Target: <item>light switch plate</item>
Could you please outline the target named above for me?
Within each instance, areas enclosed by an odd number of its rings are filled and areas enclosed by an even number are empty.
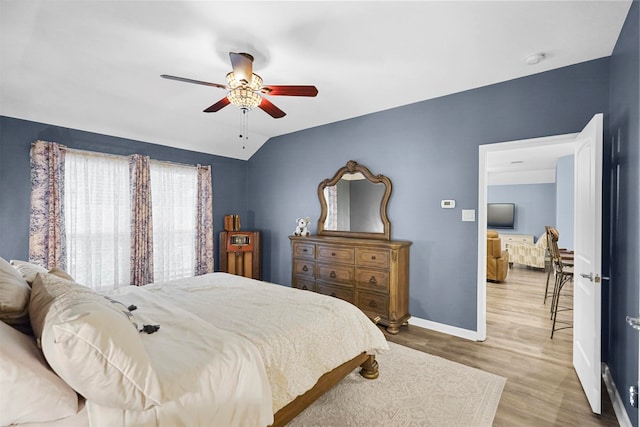
[[[466,221],[473,222],[475,221],[475,211],[474,209],[466,210],[463,209],[462,212],[462,221]]]

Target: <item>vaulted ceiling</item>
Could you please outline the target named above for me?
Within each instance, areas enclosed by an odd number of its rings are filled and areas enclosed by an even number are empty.
[[[246,160],[270,138],[300,130],[611,55],[631,1],[390,1],[316,2],[126,1],[0,0],[0,115],[24,119]],[[249,113],[249,138],[244,149],[239,136],[241,112],[232,105],[212,114],[201,111],[227,95],[222,89],[161,79],[161,73],[224,84],[226,73],[230,71],[229,51],[247,52],[255,56],[254,70],[268,84],[313,84],[320,90],[316,98],[272,96],[268,99],[288,114],[276,120],[257,108]],[[529,66],[524,59],[542,51],[546,59]]]

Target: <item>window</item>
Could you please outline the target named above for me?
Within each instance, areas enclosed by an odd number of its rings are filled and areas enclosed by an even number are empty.
[[[67,272],[79,282],[100,290],[113,289],[131,284],[131,206],[129,157],[105,155],[68,149],[65,164],[65,231],[67,254]],[[163,162],[151,161],[149,168],[151,191],[154,282],[171,280],[195,275],[196,257],[196,223],[198,171],[196,167]]]
[[[111,289],[130,284],[130,222],[129,167],[127,158],[86,153],[69,150],[66,155],[65,168],[65,219],[67,254],[67,271],[78,282],[97,289]]]
[[[150,169],[153,234],[153,251],[154,281],[157,282],[192,276],[195,274],[195,254],[197,191],[197,171],[195,167],[162,162],[150,162]]]

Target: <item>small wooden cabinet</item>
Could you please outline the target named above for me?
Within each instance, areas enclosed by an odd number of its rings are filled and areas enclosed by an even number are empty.
[[[261,280],[260,243],[260,232],[254,231],[222,231],[220,234],[220,267],[221,271],[250,278]]]
[[[376,322],[386,326],[388,331],[393,334],[398,333],[401,325],[406,324],[410,316],[408,308],[409,302],[409,249],[413,242],[326,236],[289,236],[292,243],[292,287],[313,291],[332,296],[351,302],[358,307],[369,317]]]

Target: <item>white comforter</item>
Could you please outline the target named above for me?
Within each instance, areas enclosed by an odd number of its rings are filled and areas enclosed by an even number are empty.
[[[140,323],[161,325],[156,334],[141,335],[160,379],[164,396],[173,396],[170,401],[146,411],[126,411],[104,407],[86,402],[91,426],[133,425],[140,426],[265,426],[273,423],[273,414],[313,386],[320,376],[364,351],[371,353],[389,348],[384,336],[362,312],[347,302],[317,294],[223,273],[214,273],[207,275],[140,287],[125,287],[116,292],[116,298],[126,305],[135,304],[138,308],[133,313]]]

